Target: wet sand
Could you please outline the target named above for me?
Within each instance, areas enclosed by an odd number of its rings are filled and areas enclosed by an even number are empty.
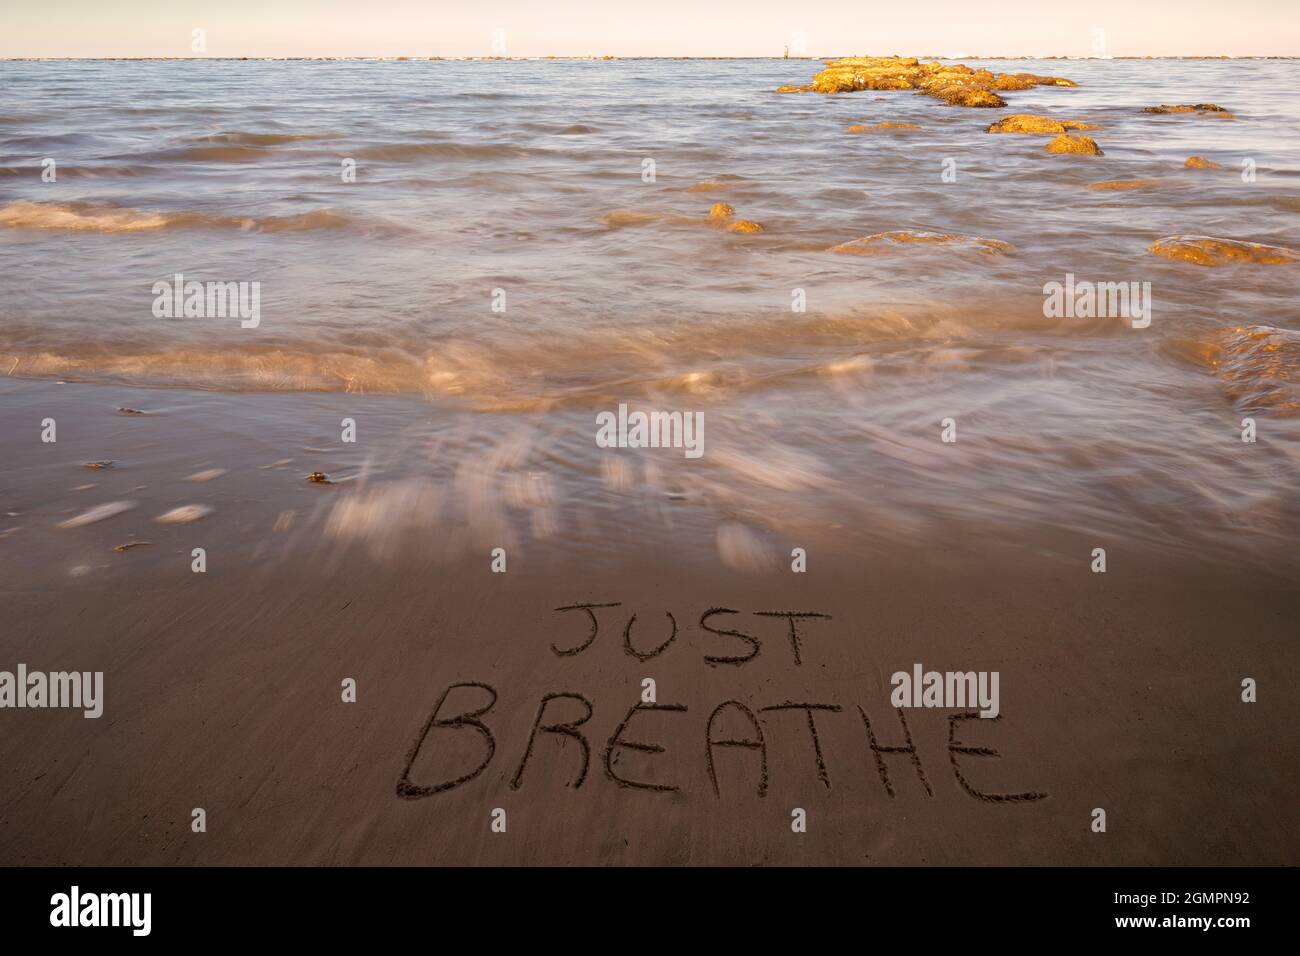
[[[567,535],[514,537],[506,574],[491,573],[490,546],[538,513],[493,512],[451,527],[422,525],[419,496],[375,518],[386,533],[338,538],[338,501],[364,493],[366,450],[338,451],[336,398],[230,395],[6,381],[0,409],[1,523],[0,668],[104,671],[105,716],[86,720],[79,711],[8,710],[0,714],[0,862],[15,864],[757,864],[1281,864],[1297,859],[1296,628],[1296,566],[1253,567],[1147,549],[1139,539],[1110,548],[1107,574],[1090,573],[1085,539],[1047,526],[1000,535],[954,522],[878,552],[858,543],[871,529],[808,528],[809,572],[795,575],[784,561],[764,572],[718,561],[716,529],[728,519],[688,500],[665,521],[592,503],[590,522]],[[950,750],[950,710],[909,710],[906,719],[925,783],[908,754],[882,753],[892,798],[869,747],[861,707],[881,747],[903,744],[888,677],[917,663],[938,670],[999,670],[1002,719],[957,721],[957,744],[998,750],[998,757]],[[487,684],[498,697],[481,719],[494,737],[493,758],[473,780],[423,797],[399,796],[399,780],[424,789],[472,773],[486,752],[476,729],[434,726],[410,755],[449,684]],[[757,749],[714,748],[712,783],[706,730],[715,707],[740,700],[760,718],[767,750],[766,794]],[[579,694],[591,704],[587,773],[579,740],[541,733],[519,773],[544,695]],[[409,405],[365,399],[366,442],[413,426]],[[635,714],[620,739],[665,747],[658,753],[609,745],[651,677],[662,711]],[[80,528],[56,529],[58,522],[114,499],[136,502],[130,511]],[[554,609],[583,602],[609,603],[590,648],[558,656],[589,636],[584,613]],[[624,649],[624,625],[634,611],[633,647],[644,652],[667,639],[671,611],[679,636],[662,654],[643,662]],[[463,687],[444,701],[443,719],[484,705],[488,691]],[[798,664],[784,618],[757,615],[776,610],[830,615],[801,622]],[[156,516],[190,503],[215,509],[192,524],[158,524]],[[735,707],[714,726],[714,741],[750,733]],[[753,636],[761,650],[744,665],[708,664],[706,657],[748,654],[752,646],[727,628]],[[545,723],[581,718],[581,702],[553,700]],[[840,708],[814,711],[816,746],[804,710],[764,710],[793,702]],[[39,443],[41,417],[58,420],[58,443]],[[1258,703],[1240,702],[1242,677],[1259,681]],[[191,572],[191,548],[206,549],[207,572]],[[1107,810],[1107,832],[1090,832],[1095,807]],[[807,811],[807,833],[791,832],[793,809]],[[207,832],[190,830],[193,808],[207,811]],[[420,464],[432,488],[440,466],[434,455]],[[303,476],[319,468],[340,481],[314,485]],[[340,700],[344,679],[356,679],[356,703]],[[506,810],[506,833],[490,829],[495,808]],[[978,797],[1028,793],[1045,797],[1015,801]]]

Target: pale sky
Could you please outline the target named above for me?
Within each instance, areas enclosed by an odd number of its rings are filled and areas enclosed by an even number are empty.
[[[945,0],[476,0],[0,0],[0,57],[193,56],[529,56],[778,56],[789,46],[792,55],[897,54],[1174,56],[1179,55],[1300,55],[1300,0]],[[206,51],[192,51],[193,30],[205,30]]]

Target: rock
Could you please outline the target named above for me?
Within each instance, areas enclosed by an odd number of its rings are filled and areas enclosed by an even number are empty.
[[[331,484],[332,483],[326,474],[319,472],[311,472],[306,478],[307,482]]]
[[[1006,106],[1006,102],[997,94],[985,89],[961,87],[947,87],[932,94],[950,105],[984,108],[1000,108]]]
[[[1197,156],[1192,156],[1187,159],[1184,164],[1186,168],[1199,169],[1224,170],[1228,168],[1214,161]]]
[[[1105,191],[1123,191],[1155,187],[1165,184],[1166,180],[1158,179],[1136,179],[1134,180],[1126,180],[1106,181],[1089,184],[1087,188]]]
[[[1148,247],[1149,252],[1176,261],[1183,261],[1205,266],[1216,266],[1231,262],[1245,262],[1257,264],[1289,264],[1300,260],[1300,254],[1290,249],[1245,241],[1198,236],[1170,236],[1159,239]]]
[[[1072,130],[1093,130],[1100,128],[1091,124],[1070,120],[1057,120],[1047,116],[1028,114],[1012,114],[1001,119],[988,127],[985,132],[993,133],[1059,134]]]
[[[1053,153],[1071,153],[1097,155],[1105,155],[1094,140],[1087,136],[1076,134],[1064,133],[1052,139],[1046,146],[1047,151]]]
[[[1143,112],[1153,114],[1188,113],[1194,113],[1219,116],[1231,118],[1232,114],[1228,110],[1214,104],[1196,104],[1192,105],[1160,105],[1143,108]]]
[[[1001,74],[996,77],[992,89],[1007,91],[1023,90],[1042,85],[1069,87],[1077,87],[1077,83],[1069,79],[1035,75],[1026,73],[1016,73],[1012,74]]]
[[[725,224],[729,231],[739,233],[755,233],[762,232],[763,228],[760,224],[750,221],[744,220],[729,222],[735,214],[735,208],[726,203],[719,202],[713,204],[708,213],[708,220],[712,223]]]
[[[1289,417],[1300,415],[1300,381],[1294,376],[1294,369],[1300,366],[1300,331],[1257,325],[1219,329],[1203,358],[1208,370],[1221,382],[1236,405],[1244,411],[1264,411]]]
[[[907,230],[901,230],[874,234],[832,247],[828,251],[841,254],[870,255],[880,254],[912,244],[951,245],[992,255],[1014,251],[1014,247],[1004,241],[980,237]]]
[[[776,89],[775,92],[780,93],[793,93],[812,92],[815,88],[812,84],[799,86],[784,85]]]
[[[825,68],[814,76],[812,84],[814,91],[824,93],[835,93],[869,89],[878,90],[914,88],[914,80],[925,74],[915,58],[887,57],[850,57],[830,61]]]
[[[985,132],[994,133],[1060,134],[1067,132],[1068,127],[1062,122],[1046,116],[1026,114],[1014,114],[1002,118],[988,127]]]
[[[1066,79],[1022,73],[1010,74],[995,74],[986,69],[975,69],[963,64],[919,63],[916,58],[898,57],[850,57],[828,61],[824,69],[814,76],[811,86],[812,91],[828,94],[866,90],[915,90],[953,105],[976,107],[997,107],[1006,105],[995,90],[1021,90],[1040,85],[1075,86],[1074,82]],[[803,88],[782,88],[792,92]]]

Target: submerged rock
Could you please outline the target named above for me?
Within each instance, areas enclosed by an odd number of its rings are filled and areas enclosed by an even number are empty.
[[[1205,266],[1216,266],[1231,262],[1245,262],[1259,264],[1286,264],[1300,261],[1300,254],[1287,248],[1237,240],[1198,236],[1170,236],[1159,239],[1148,247],[1149,252],[1176,261],[1183,261]]]
[[[1004,117],[986,128],[986,132],[995,133],[1059,134],[1067,132],[1068,127],[1062,122],[1046,116],[1026,114],[1015,114]]]
[[[1195,104],[1193,105],[1160,105],[1143,108],[1143,112],[1153,114],[1192,113],[1221,116],[1231,118],[1232,114],[1226,109],[1214,104]]]
[[[921,128],[919,125],[910,123],[886,122],[882,122],[874,125],[865,125],[855,124],[850,126],[847,131],[851,133],[865,133],[874,131],[891,130],[916,130]]]
[[[1013,246],[1003,241],[981,237],[907,230],[899,230],[874,234],[832,247],[828,251],[836,253],[860,255],[876,255],[910,245],[919,244],[964,248],[992,255],[1014,251]]]
[[[1192,156],[1187,159],[1184,164],[1186,168],[1199,169],[1224,170],[1228,168],[1214,161],[1197,156]]]
[[[632,210],[615,210],[601,216],[600,220],[604,225],[614,228],[643,225],[659,221],[662,217],[655,213]]]
[[[707,180],[694,184],[686,189],[687,192],[708,192],[723,191],[736,188],[737,183],[719,180]]]
[[[728,231],[739,233],[757,233],[763,231],[762,224],[746,220],[731,221],[735,214],[735,209],[730,204],[719,202],[712,205],[708,214],[709,223],[725,224]]]
[[[1093,139],[1087,136],[1078,134],[1063,133],[1058,135],[1047,144],[1046,151],[1053,153],[1068,153],[1098,155],[1105,155],[1101,149]]]
[[[997,90],[1011,91],[1028,89],[1037,86],[1044,85],[1066,87],[1078,87],[1077,83],[1069,79],[1024,73],[1013,73],[1009,74],[1000,74],[995,78],[993,88]]]
[[[937,90],[930,94],[951,105],[982,108],[1000,108],[1006,106],[1006,102],[997,94],[986,89],[954,86]]]
[[[1300,331],[1258,325],[1220,329],[1203,358],[1209,369],[1226,388],[1233,401],[1241,410],[1250,412],[1263,411],[1290,417],[1300,415],[1300,382],[1293,370],[1300,366]]]
[[[995,91],[1022,90],[1041,85],[1077,86],[1072,80],[1025,73],[995,74],[986,69],[975,69],[963,64],[921,63],[910,57],[849,57],[832,60],[814,77],[811,86],[812,91],[828,94],[866,90],[915,90],[953,105],[973,107],[1001,107],[1006,103]],[[780,87],[781,92],[805,91],[804,87]]]
[[[1087,188],[1105,191],[1123,191],[1155,187],[1165,184],[1167,180],[1159,179],[1135,179],[1133,180],[1120,180],[1106,181],[1088,184]]]
[[[989,133],[1059,134],[1072,130],[1093,130],[1099,128],[1091,124],[1070,120],[1057,120],[1047,116],[1028,114],[1012,114],[1001,119],[991,125],[985,131]]]

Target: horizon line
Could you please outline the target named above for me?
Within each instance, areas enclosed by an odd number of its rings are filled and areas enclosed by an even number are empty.
[[[1047,60],[1289,60],[1300,59],[1300,54],[1278,54],[1229,55],[1225,54],[1099,55],[1057,54],[977,54],[971,53],[929,54],[879,54],[759,55],[605,55],[599,54],[510,56],[488,55],[456,56],[428,55],[359,55],[205,56],[2,56],[0,62],[81,61],[328,61],[373,61],[377,62],[430,61],[449,61],[462,62],[485,61],[526,62],[550,60],[589,61],[646,60],[770,60],[819,61],[857,57],[888,58],[892,57],[939,60]]]

